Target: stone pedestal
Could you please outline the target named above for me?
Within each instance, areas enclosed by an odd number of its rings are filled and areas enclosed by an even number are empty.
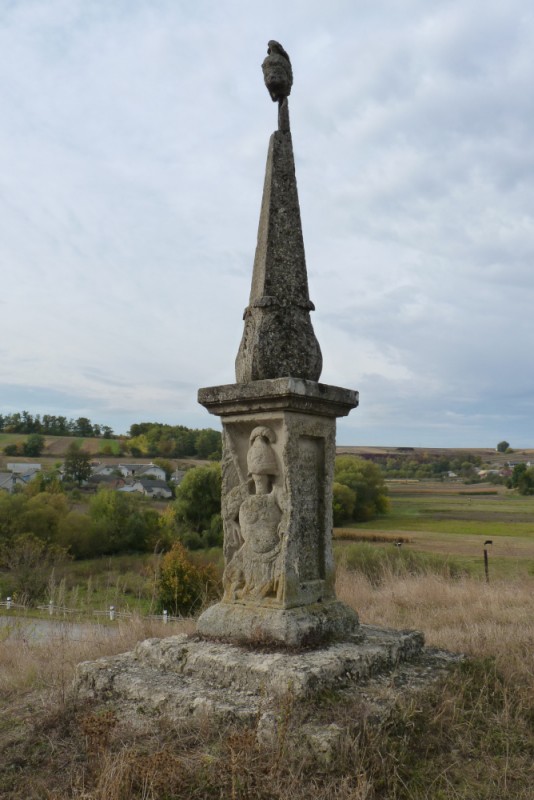
[[[358,621],[356,613],[336,600],[331,536],[332,526],[332,487],[335,450],[335,418],[346,414],[359,403],[357,392],[297,378],[277,378],[203,389],[199,390],[199,402],[223,420],[223,461],[222,512],[224,527],[224,593],[222,602],[210,608],[199,618],[197,629],[201,635],[241,642],[275,642],[297,647],[357,635]]]

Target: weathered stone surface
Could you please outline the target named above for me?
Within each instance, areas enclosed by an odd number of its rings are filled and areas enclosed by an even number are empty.
[[[294,608],[271,608],[260,605],[221,602],[211,607],[201,615],[197,624],[198,634],[216,639],[230,639],[236,643],[243,642],[254,643],[260,646],[264,643],[278,643],[293,647],[338,640],[357,642],[361,637],[357,613],[340,602],[334,601],[304,605]]]
[[[309,313],[314,307],[310,301],[291,135],[289,131],[276,131],[271,137],[268,156],[249,304],[244,314],[245,328],[236,361],[236,379],[238,383],[289,376],[317,381],[321,375],[322,359],[319,345],[314,333]]]
[[[236,384],[199,390],[199,400],[209,411],[223,417],[222,508],[225,564],[222,601],[201,615],[196,629],[202,635],[235,641],[286,643],[292,646],[355,637],[358,626],[357,614],[336,601],[331,537],[332,523],[332,487],[335,450],[335,418],[345,415],[358,404],[358,393],[318,383],[323,360],[311,323],[310,312],[314,307],[310,301],[287,101],[293,80],[290,58],[279,43],[271,40],[262,68],[271,98],[279,103],[279,127],[270,140],[249,304],[244,314],[245,328],[236,361]]]
[[[293,377],[284,377],[280,379],[256,381],[244,384],[228,384],[219,386],[202,388],[198,390],[198,402],[207,408],[209,412],[223,417],[236,414],[244,411],[253,413],[278,410],[296,411],[330,417],[340,417],[348,415],[351,410],[358,406],[359,396],[357,391]]]
[[[424,683],[435,678],[437,669],[457,660],[457,656],[424,650],[422,634],[412,631],[394,631],[361,625],[361,642],[336,643],[327,647],[303,652],[256,650],[227,644],[204,641],[183,635],[140,642],[133,652],[78,665],[75,686],[78,697],[99,702],[111,702],[125,714],[164,715],[172,720],[207,714],[216,718],[254,721],[260,710],[265,714],[265,737],[269,729],[268,711],[280,697],[288,692],[301,703],[326,691],[360,692],[370,698],[384,680],[390,686],[393,678],[413,685],[418,679]]]
[[[262,64],[262,69],[266,86],[273,101],[281,103],[289,96],[293,82],[293,76],[292,67],[289,56],[281,44],[274,40],[268,41],[268,54]]]
[[[332,488],[335,451],[335,416],[346,413],[357,401],[357,393],[293,378],[200,390],[199,396],[211,412],[223,415],[222,510],[224,529],[225,570],[223,575],[224,595],[221,603],[200,616],[197,630],[204,635],[226,639],[283,642],[293,645],[350,637],[357,628],[357,614],[336,601],[334,590],[334,570],[331,539],[332,521]]]

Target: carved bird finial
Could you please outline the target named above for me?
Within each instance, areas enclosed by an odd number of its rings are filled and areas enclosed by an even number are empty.
[[[287,53],[281,44],[273,39],[268,42],[268,54],[262,65],[265,83],[272,100],[281,103],[289,96],[293,82],[293,76],[291,62]]]
[[[280,43],[274,40],[270,40],[268,43],[268,54],[274,53],[282,56],[287,59],[291,67],[291,64],[289,56],[283,47]]]

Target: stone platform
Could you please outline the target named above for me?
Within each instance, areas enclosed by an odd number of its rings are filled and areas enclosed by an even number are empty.
[[[423,634],[412,631],[396,631],[360,625],[361,641],[336,643],[320,649],[295,652],[288,650],[260,650],[204,640],[184,634],[163,639],[150,639],[139,643],[134,651],[78,665],[75,687],[78,697],[101,703],[112,703],[121,714],[181,720],[201,715],[229,721],[253,722],[289,692],[295,701],[305,702],[326,692],[339,691],[373,693],[373,687],[395,680],[397,684],[424,683],[435,678],[445,665],[458,657],[423,648]]]

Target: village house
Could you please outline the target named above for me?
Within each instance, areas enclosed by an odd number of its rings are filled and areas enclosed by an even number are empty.
[[[118,491],[129,492],[138,492],[147,497],[155,499],[168,499],[172,498],[173,494],[164,480],[153,479],[141,478],[130,484],[119,488]]]
[[[35,474],[42,471],[42,465],[40,464],[29,462],[14,462],[10,463],[7,463],[7,471],[15,474],[27,476],[31,474]]]
[[[166,477],[165,472],[162,468],[152,463],[149,464],[118,464],[116,468],[118,469],[125,478],[146,478],[151,477],[165,482]]]
[[[22,488],[38,474],[41,470],[41,465],[27,464],[10,464],[7,464],[7,471],[0,472],[0,490],[12,493],[17,488]]]

